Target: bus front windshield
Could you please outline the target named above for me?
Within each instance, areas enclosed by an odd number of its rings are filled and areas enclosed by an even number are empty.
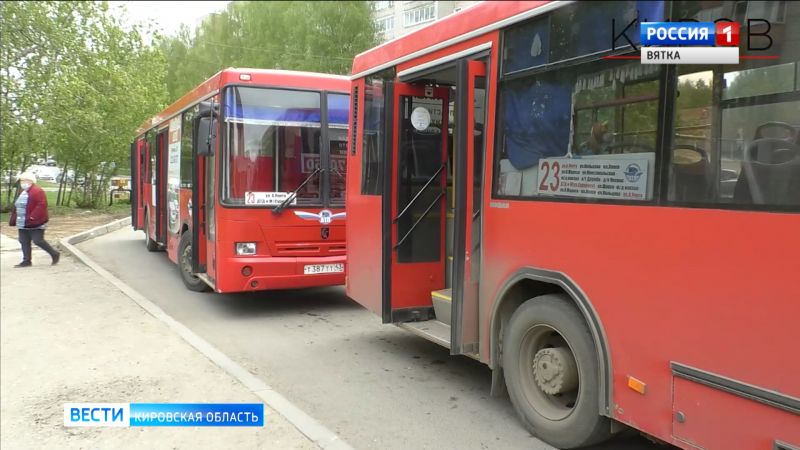
[[[225,98],[225,145],[222,200],[225,204],[275,207],[297,190],[290,205],[318,206],[343,204],[348,109],[349,97],[341,94],[327,94],[326,128],[324,130],[320,92],[235,86],[228,88]],[[320,166],[327,160],[327,167]]]

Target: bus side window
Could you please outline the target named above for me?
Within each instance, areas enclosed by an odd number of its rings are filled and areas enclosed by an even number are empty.
[[[753,24],[757,33],[769,31],[771,45],[768,51],[759,52],[741,48],[745,55],[770,55],[769,59],[744,59],[737,65],[715,66],[678,66],[677,97],[675,101],[668,197],[670,201],[713,206],[730,205],[740,209],[797,209],[800,204],[800,62],[800,48],[788,32],[800,17],[800,2],[775,2],[770,31]],[[714,7],[703,2],[679,1],[673,7],[673,11],[680,11],[680,17],[703,20],[716,14],[716,8],[733,6],[730,1]],[[761,17],[767,13],[762,2],[737,2],[737,20],[745,20],[744,13]]]

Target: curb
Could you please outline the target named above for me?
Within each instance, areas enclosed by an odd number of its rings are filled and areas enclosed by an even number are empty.
[[[265,404],[281,415],[302,434],[319,447],[326,450],[352,450],[351,446],[334,433],[287,399],[187,327],[170,316],[158,306],[118,278],[100,266],[87,255],[73,245],[84,241],[110,233],[131,224],[131,218],[127,217],[60,240],[59,243],[64,250],[89,267],[107,281],[116,287],[148,313],[163,323],[212,362],[241,383],[254,394],[263,400]]]

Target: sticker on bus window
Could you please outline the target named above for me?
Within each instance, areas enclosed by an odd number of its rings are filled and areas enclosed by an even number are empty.
[[[311,173],[320,167],[321,158],[319,154],[309,153],[301,153],[301,157],[302,173]],[[330,154],[330,165],[332,169],[334,169],[340,173],[344,173],[346,170],[346,154],[341,155],[337,154]]]
[[[245,192],[245,205],[277,206],[281,204],[289,195],[289,192],[249,192]],[[296,205],[297,198],[295,196],[290,204],[292,205]]]
[[[411,122],[414,128],[420,131],[422,131],[428,128],[431,122],[431,114],[426,108],[422,107],[417,107],[412,111],[411,118]]]
[[[538,168],[537,191],[539,195],[554,195],[570,197],[627,200],[647,200],[651,198],[648,180],[650,163],[647,158],[614,157],[594,158],[573,158],[557,157],[540,159]]]

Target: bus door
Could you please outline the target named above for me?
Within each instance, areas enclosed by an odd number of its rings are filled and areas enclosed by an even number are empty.
[[[137,139],[131,145],[131,192],[130,196],[131,206],[131,223],[134,230],[140,230],[144,228],[144,210],[146,199],[144,192],[144,185],[147,180],[147,166],[149,163],[146,152],[146,142],[142,139]]]
[[[478,291],[480,275],[481,217],[484,153],[484,132],[486,104],[486,63],[478,60],[460,60],[457,65],[457,76],[454,139],[454,177],[455,197],[453,243],[453,265],[450,283],[452,287],[451,318],[451,354],[478,353],[479,334],[478,313]]]
[[[166,245],[166,235],[167,213],[166,197],[167,181],[167,143],[169,127],[158,132],[156,140],[156,184],[154,187],[156,190],[156,201],[155,205],[156,215],[156,242]]]
[[[216,117],[211,116],[214,105],[207,107],[203,102],[200,114],[193,119],[192,123],[193,143],[192,154],[194,163],[193,170],[191,206],[192,232],[192,271],[202,277],[207,277],[207,282],[213,283],[215,279],[215,236],[216,232],[215,211],[215,177],[216,139],[218,122]]]
[[[445,235],[449,89],[418,84],[398,83],[394,84],[391,106],[394,114],[390,185],[388,196],[384,200],[384,208],[389,207],[389,214],[384,214],[384,232],[390,236],[391,257],[388,261],[389,287],[384,286],[384,322],[403,322],[433,319],[431,292],[445,288]]]

